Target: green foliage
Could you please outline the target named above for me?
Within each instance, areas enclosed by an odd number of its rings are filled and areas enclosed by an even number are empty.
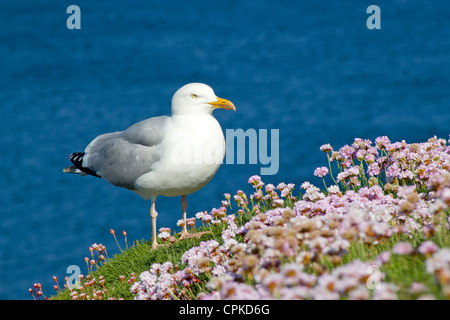
[[[258,176],[250,177],[249,182],[256,191],[249,197],[240,189],[233,198],[236,204],[232,204],[231,195],[227,194],[221,208],[212,210],[207,220],[200,218],[203,226],[190,230],[194,233],[208,231],[199,239],[194,237],[173,242],[166,238],[157,250],[153,250],[150,242],[141,240],[128,247],[125,234],[125,250],[116,241],[121,253],[108,257],[104,248],[90,248],[92,259],[87,261],[88,274],[81,281],[82,288],[61,290],[51,299],[134,299],[134,294],[129,290],[141,273],[148,270],[156,263],[172,262],[175,271],[186,269],[181,260],[184,253],[206,240],[216,240],[219,244],[223,243],[222,234],[227,228],[226,216],[233,213],[238,227],[250,221],[250,232],[233,237],[239,242],[254,242],[253,252],[234,251],[232,246],[226,254],[233,261],[232,271],[242,278],[237,282],[255,286],[255,271],[260,278],[280,271],[280,265],[294,263],[295,259],[279,250],[276,262],[265,267],[261,265],[255,268],[265,249],[265,243],[256,241],[263,236],[280,244],[275,251],[289,240],[296,255],[310,251],[310,257],[301,261],[304,272],[320,276],[328,274],[357,260],[373,263],[380,259],[386,260],[378,264],[383,277],[382,282],[394,285],[398,299],[415,299],[422,297],[445,299],[450,297],[450,278],[448,270],[427,270],[427,263],[432,254],[419,252],[418,248],[426,242],[441,248],[450,248],[450,233],[448,228],[450,179],[448,154],[445,140],[433,138],[422,144],[391,143],[387,137],[380,137],[375,140],[377,148],[372,147],[369,140],[356,139],[352,146],[344,146],[337,153],[328,144],[320,147],[327,155],[328,167],[318,167],[314,174],[323,179],[325,190],[321,191],[306,181],[301,187],[306,194],[293,195],[294,185],[281,183],[277,187],[264,184]],[[371,208],[371,219],[356,221],[341,234],[338,228],[349,212],[338,218],[328,218],[327,205],[338,203],[334,210],[354,201],[369,201],[373,198],[378,199],[376,210]],[[172,298],[196,299],[200,293],[211,294],[211,289],[206,285],[213,277],[210,270],[197,274],[193,283],[186,287],[170,293]],[[337,235],[350,242],[350,246],[328,254],[311,247],[309,240],[336,240]],[[396,208],[390,212],[389,233],[375,232],[369,225],[375,226],[375,219],[383,219],[377,212],[388,202]],[[283,209],[283,216],[272,216],[274,222],[261,228],[270,211],[279,208],[290,208],[295,210]],[[306,220],[306,225],[292,226],[296,214]],[[328,188],[324,177],[329,173],[335,185]],[[407,254],[395,249],[405,243],[410,249]],[[338,172],[337,177],[333,177],[332,162],[336,164]],[[304,200],[301,208],[293,208],[299,199]],[[338,295],[342,299],[350,298],[347,291]],[[326,228],[322,229],[314,225],[317,221]],[[322,221],[313,219],[323,216],[327,218]],[[360,198],[351,197],[361,192]],[[319,202],[328,196],[328,202]],[[406,186],[413,186],[408,190],[402,188]],[[371,298],[376,292],[371,289]]]

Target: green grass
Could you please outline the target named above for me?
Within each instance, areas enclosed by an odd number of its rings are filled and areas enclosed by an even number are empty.
[[[103,299],[113,298],[118,299],[133,299],[133,295],[130,291],[131,285],[128,281],[134,273],[136,279],[144,271],[149,270],[154,263],[163,263],[169,261],[176,265],[181,265],[181,258],[184,253],[191,248],[199,245],[201,241],[211,240],[215,240],[222,244],[221,234],[225,227],[222,223],[216,226],[203,226],[191,230],[192,233],[205,231],[209,231],[199,239],[194,237],[176,241],[175,243],[166,245],[161,243],[157,250],[153,250],[151,240],[136,240],[133,245],[123,250],[117,242],[121,252],[108,259],[103,263],[97,263],[88,274],[86,277],[93,279],[99,279],[103,277],[107,295],[103,295]],[[62,288],[59,293],[49,298],[55,300],[72,300],[71,293],[67,288]],[[250,211],[240,215],[236,214],[238,217],[238,224],[242,225],[251,219],[252,215]],[[89,286],[83,291],[92,298],[92,289],[101,290],[104,288],[97,282],[93,287]],[[197,291],[205,289],[204,285],[196,285]],[[126,278],[122,282],[120,279],[121,275]],[[81,284],[88,282],[85,277]],[[173,234],[177,239],[180,234]]]
[[[211,233],[202,235],[201,239],[191,238],[178,241],[173,244],[163,245],[162,243],[156,251],[152,247],[152,242],[143,240],[137,241],[130,247],[115,255],[111,258],[107,259],[105,263],[97,264],[95,270],[89,273],[92,278],[99,279],[102,275],[105,281],[104,286],[108,294],[102,298],[132,299],[134,297],[130,291],[131,285],[126,281],[131,278],[133,272],[138,279],[138,275],[144,271],[149,270],[152,264],[157,263],[163,263],[169,261],[176,265],[181,263],[181,258],[184,252],[197,245],[202,241],[214,239],[220,242],[221,228],[210,228]],[[57,300],[66,300],[71,299],[69,289],[61,290],[57,295],[50,298]],[[100,291],[103,287],[98,284],[93,287]],[[92,298],[92,288],[89,287],[85,292],[90,293]],[[205,231],[204,227],[194,230],[194,232]],[[126,278],[123,282],[119,279],[122,275]]]
[[[358,193],[361,188],[379,185],[385,193],[397,198],[400,186],[415,186],[417,194],[423,193],[426,200],[429,192],[449,187],[450,176],[443,175],[436,181],[427,180],[423,167],[449,169],[444,160],[448,157],[444,140],[429,139],[422,151],[419,144],[405,145],[392,145],[388,152],[385,139],[380,138],[380,150],[375,159],[382,164],[378,175],[370,178],[365,173],[369,165],[367,158],[359,158],[356,150],[367,151],[371,142],[355,139],[351,157],[346,152],[340,153],[325,145],[321,148],[327,155],[329,171],[332,181],[340,188],[341,197],[348,189]],[[436,233],[430,238],[426,238],[421,230],[415,231],[411,234],[397,233],[389,237],[383,237],[377,242],[373,239],[368,239],[369,243],[364,243],[360,240],[352,240],[347,252],[339,251],[339,255],[327,255],[320,253],[309,262],[305,262],[304,271],[319,275],[325,272],[331,272],[334,268],[345,265],[356,259],[366,262],[375,260],[382,252],[391,251],[390,259],[381,265],[380,271],[384,274],[383,282],[393,284],[398,288],[397,297],[401,299],[415,299],[427,293],[437,299],[445,299],[450,297],[449,279],[441,273],[429,274],[426,270],[426,257],[414,251],[412,254],[402,255],[392,253],[392,249],[398,242],[409,242],[415,250],[424,241],[431,240],[440,248],[450,248],[450,233],[447,228],[450,209],[435,211],[432,224]],[[222,244],[221,233],[226,227],[225,223],[215,226],[208,224],[191,232],[212,231],[200,239],[192,238],[161,246],[157,250],[153,250],[150,241],[136,241],[130,248],[127,243],[125,251],[119,248],[122,252],[109,258],[104,252],[92,251],[92,260],[87,262],[89,273],[82,281],[82,289],[76,289],[80,299],[87,298],[103,299],[114,298],[132,299],[131,286],[143,271],[149,270],[154,263],[172,262],[176,270],[184,270],[181,260],[182,255],[192,247],[199,245],[201,241],[213,239]],[[262,214],[274,206],[279,206],[279,197],[273,184],[271,190],[263,189],[259,176],[253,176],[248,180],[256,192],[248,198],[243,191],[238,191],[234,199],[237,204],[232,203],[230,194],[224,194],[229,203],[226,213],[236,214],[236,223],[240,226],[251,219],[259,209]],[[187,288],[177,288],[178,297],[195,299],[198,293],[209,291],[205,285],[211,276],[208,271],[199,275],[195,282]],[[395,163],[403,168],[406,162],[411,170],[412,179],[394,179],[388,183],[386,169]],[[277,186],[284,200],[284,206],[293,207],[295,201],[302,198],[301,192],[298,197],[293,197],[290,190],[288,195],[282,193],[287,190]],[[338,183],[333,175],[330,156],[336,164],[339,173],[348,174]],[[249,285],[255,285],[251,267],[240,275]],[[69,289],[63,289],[51,299],[69,299],[73,298]],[[229,269],[238,264],[237,259],[245,260],[247,252],[243,255],[226,252],[234,260]],[[400,150],[417,153],[424,156],[425,161],[406,157]],[[425,291],[418,293],[411,293],[411,285],[416,282],[423,284]],[[292,262],[291,256],[282,256],[278,263]],[[395,219],[392,226],[405,227],[402,223]],[[323,177],[324,187],[323,194],[328,196],[327,184]],[[263,271],[278,272],[275,265]],[[293,240],[290,236],[275,238],[285,241]],[[350,165],[360,169],[358,174],[349,169]],[[399,212],[407,213],[412,209],[399,208]],[[417,200],[410,200],[406,201],[413,207]],[[262,194],[264,190],[269,197],[266,201]],[[235,236],[236,241],[244,241],[243,237]],[[264,246],[257,246],[256,250],[264,250]],[[419,225],[425,225],[425,221],[417,221]],[[345,291],[340,298],[347,299]],[[300,187],[308,193],[308,187]],[[289,220],[289,212],[286,217],[285,222]],[[318,201],[310,198],[306,201]],[[219,214],[215,222],[220,221]],[[306,249],[301,243],[302,251]]]
[[[191,238],[175,242],[174,244],[162,245],[156,250],[152,250],[151,241],[136,241],[133,245],[110,258],[103,263],[97,263],[93,271],[89,273],[91,279],[97,280],[95,285],[85,287],[84,292],[92,298],[94,290],[102,290],[107,293],[101,297],[105,299],[112,298],[133,299],[133,295],[130,291],[131,284],[127,282],[134,274],[137,279],[143,271],[149,270],[152,264],[169,261],[181,267],[181,258],[184,252],[197,245],[202,241],[214,239],[221,243],[221,236],[222,226],[208,228],[211,233],[203,235],[201,239]],[[407,255],[401,255],[391,254],[389,262],[383,265],[381,269],[385,276],[384,282],[393,283],[399,287],[398,299],[415,299],[420,295],[408,292],[412,282],[420,282],[426,286],[426,293],[434,295],[438,299],[446,299],[439,284],[434,277],[425,271],[425,257],[419,254]],[[381,252],[391,250],[395,243],[409,241],[416,249],[424,240],[431,240],[441,247],[450,247],[450,232],[444,229],[429,239],[424,239],[422,234],[416,233],[412,238],[405,235],[396,235],[377,244],[366,244],[360,241],[352,243],[347,253],[343,255],[340,263],[333,263],[326,257],[320,262],[329,271],[336,267],[357,259],[364,261],[374,260]],[[192,287],[191,295],[192,299],[201,291],[207,291],[205,284],[209,277],[204,275],[200,278],[205,281]],[[72,298],[68,289],[64,289],[50,299],[59,300],[68,300]],[[247,213],[240,222],[244,223],[250,219],[251,214]],[[105,280],[103,286],[98,282],[101,277]],[[204,227],[192,231],[194,232],[205,231]],[[90,282],[84,278],[83,283]],[[310,272],[317,273],[311,268]],[[120,280],[121,275],[126,279]]]
[[[434,295],[436,299],[447,299],[442,293],[441,287],[434,276],[426,272],[425,265],[425,257],[419,254],[405,255],[391,254],[389,262],[383,265],[380,270],[385,276],[383,281],[395,284],[399,287],[398,295],[399,299],[407,300],[411,299],[415,299],[420,295],[409,292],[412,282],[418,282],[424,284],[428,290],[424,293],[430,293]],[[348,262],[358,258],[362,261],[374,260],[382,251],[390,251],[395,244],[399,242],[410,242],[416,249],[424,240],[430,240],[438,244],[441,248],[446,247],[450,247],[450,233],[446,230],[437,235],[431,239],[422,239],[421,235],[415,234],[413,239],[403,235],[394,237],[376,246],[360,243],[352,243],[349,252],[345,257],[344,261]]]

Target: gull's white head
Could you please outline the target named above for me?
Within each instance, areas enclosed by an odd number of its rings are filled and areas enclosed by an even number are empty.
[[[221,108],[227,110],[237,110],[231,101],[217,97],[212,88],[207,85],[200,83],[190,83],[180,88],[174,95],[172,99],[172,115],[203,115],[212,114],[213,110],[217,108]]]

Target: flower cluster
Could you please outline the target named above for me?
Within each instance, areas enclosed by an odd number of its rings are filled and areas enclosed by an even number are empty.
[[[53,276],[54,283],[53,288],[57,293],[64,294],[68,294],[71,300],[115,300],[117,298],[109,292],[105,277],[101,275],[96,275],[95,271],[102,267],[110,261],[106,247],[101,244],[93,243],[88,249],[90,253],[90,257],[85,257],[84,259],[87,269],[87,275],[81,274],[80,273],[76,279],[71,279],[67,276],[64,278],[65,282],[63,286],[64,290],[61,288],[56,276]],[[126,276],[120,275],[113,286],[121,286],[122,290],[126,290],[125,285]],[[48,299],[43,293],[41,288],[41,284],[38,283],[33,286],[36,292],[37,298],[41,301],[41,297]],[[131,272],[128,277],[127,282],[129,286],[136,282],[135,273]],[[110,228],[110,232],[113,236],[120,251],[123,251],[118,241],[114,230]],[[128,248],[127,237],[126,231],[122,231],[126,248]],[[29,291],[35,299],[32,289],[30,287]],[[123,299],[121,296],[119,299]]]
[[[380,267],[389,260],[390,252],[383,252],[372,261],[362,262],[357,259],[342,265],[342,256],[349,249],[351,241],[361,240],[367,243],[377,244],[381,239],[386,239],[395,234],[412,232],[411,225],[414,220],[408,220],[413,214],[426,220],[434,211],[411,189],[400,188],[398,198],[384,194],[380,186],[374,186],[355,192],[351,190],[343,193],[330,186],[331,192],[296,202],[293,210],[288,207],[276,208],[257,214],[240,228],[234,223],[236,219],[234,215],[229,216],[227,228],[222,232],[223,246],[214,240],[206,241],[186,252],[181,260],[186,266],[182,277],[179,270],[169,276],[165,273],[158,276],[150,270],[151,278],[146,272],[133,287],[137,299],[168,298],[188,298],[187,292],[182,292],[178,288],[189,288],[198,278],[200,274],[206,273],[212,275],[206,287],[212,292],[199,294],[197,298],[204,299],[397,299],[397,286],[383,282],[384,276],[380,271],[377,290],[372,290],[368,284],[371,267]],[[425,241],[416,250],[427,257],[438,251],[438,247],[430,241]],[[410,244],[401,242],[394,246],[392,253],[402,255],[412,253],[413,249]],[[414,207],[405,218],[401,213],[401,202],[406,200],[414,202]],[[444,281],[447,275],[444,268],[431,266],[432,262],[427,262],[430,272],[437,272]],[[322,261],[327,261],[336,266],[332,271],[328,271]],[[304,183],[303,188],[319,192],[311,183]],[[244,242],[237,242],[236,235],[244,236]],[[420,225],[416,221],[415,228]]]
[[[336,161],[339,171],[337,176],[337,180],[344,189],[359,187],[375,183],[379,184],[414,185],[418,188],[424,189],[433,177],[449,170],[450,166],[449,154],[450,149],[447,145],[446,140],[435,137],[431,138],[425,143],[418,143],[408,144],[404,141],[392,143],[387,137],[378,137],[375,141],[374,147],[372,141],[356,138],[353,144],[341,147],[338,151],[334,151],[329,144],[321,146],[320,150],[326,153],[329,161],[329,166],[331,161]],[[318,168],[315,174],[322,177],[324,174],[323,168]],[[369,176],[368,180],[365,174]]]
[[[331,158],[340,162],[340,171],[337,181],[347,181],[343,191],[336,185],[330,187],[324,192],[307,181],[300,186],[305,192],[301,200],[294,203],[293,209],[278,207],[256,215],[237,232],[245,238],[245,245],[234,250],[228,263],[228,273],[219,279],[210,279],[210,287],[213,291],[209,294],[202,293],[198,298],[207,299],[272,299],[276,298],[327,299],[347,298],[354,299],[397,299],[396,285],[382,282],[374,292],[368,291],[368,267],[374,264],[380,266],[389,260],[390,251],[380,254],[375,261],[363,263],[358,260],[335,268],[330,273],[322,262],[327,261],[337,266],[342,263],[341,257],[347,252],[351,244],[360,241],[373,246],[395,235],[410,235],[423,230],[423,237],[431,237],[441,223],[440,213],[447,209],[450,192],[450,175],[447,171],[450,157],[449,148],[445,148],[445,141],[433,138],[423,144],[408,145],[404,142],[392,144],[386,136],[376,139],[376,147],[372,147],[369,140],[356,139],[354,145],[341,148],[338,153],[333,153]],[[374,163],[383,164],[377,174],[385,170],[387,179],[394,184],[384,184],[378,179],[369,184],[368,179],[364,179],[364,165],[354,165],[355,158],[369,166]],[[444,256],[448,249],[441,249],[441,267],[433,268],[433,260],[427,260],[427,269],[431,273],[435,272],[444,289],[448,282],[447,263]],[[428,174],[409,177],[404,161],[408,162],[410,170],[420,169],[423,163],[420,158],[428,153],[429,164],[433,162],[432,167],[427,169]],[[401,255],[412,254],[416,252],[410,242],[399,242],[393,248],[391,253]],[[432,241],[424,241],[416,251],[429,257],[439,249]],[[322,178],[330,172],[321,166],[313,173]],[[250,183],[257,188],[263,185],[260,179],[252,177]],[[429,195],[419,192],[425,184],[433,192]],[[323,145],[321,151],[333,152],[332,146]],[[384,159],[377,159],[379,149],[383,151]],[[301,280],[288,277],[286,269]],[[248,279],[257,284],[252,286],[241,279]],[[401,169],[396,176],[392,174],[397,167]],[[273,192],[273,188],[268,188],[267,193]],[[347,275],[336,277],[341,272]],[[420,154],[418,159],[413,152]]]
[[[94,267],[99,268],[108,262],[109,258],[103,256],[102,253],[106,253],[106,249],[104,245],[94,243],[88,248],[91,253],[92,259],[85,257],[85,261],[89,272],[86,276],[82,274],[79,275],[74,284],[69,284],[69,279],[66,275],[64,287],[68,290],[71,300],[102,300],[106,299],[111,300],[117,299],[109,293],[104,276],[101,275],[97,277],[92,272]],[[127,281],[130,286],[137,281],[134,273],[131,273]],[[56,277],[54,275],[53,279],[55,283],[54,288],[57,292],[62,292]],[[117,280],[123,288],[126,277],[122,275]],[[94,251],[98,257],[98,260],[95,260],[95,256]],[[123,232],[125,236],[127,232]]]
[[[151,269],[140,274],[139,279],[131,288],[131,291],[137,294],[136,299],[167,299],[171,297],[177,289],[176,275],[170,271],[177,270],[170,261],[163,264],[156,263],[152,265]],[[183,275],[185,283],[195,281],[188,276],[184,277],[186,274]]]
[[[292,203],[298,199],[294,196],[292,194],[295,184],[289,183],[291,184],[280,183],[276,186],[272,184],[266,184],[262,182],[260,177],[255,175],[255,176],[250,177],[248,182],[255,188],[255,192],[250,195],[250,199],[252,206],[252,211],[248,207],[248,202],[238,202],[239,207],[241,207],[242,212],[247,211],[247,212],[258,213],[260,212],[262,208],[272,208],[283,207],[286,200],[288,203]],[[240,189],[237,194],[246,199],[247,199],[246,195]]]
[[[41,283],[34,283],[33,285],[33,289],[31,288],[28,289],[29,292],[32,296],[35,301],[36,299],[36,298],[33,292],[35,292],[37,297],[38,297],[38,301],[39,299],[40,301],[42,296],[45,300],[48,300],[48,298],[43,294],[42,287]],[[59,290],[59,287],[57,286],[55,290]],[[55,280],[55,277],[54,278]]]
[[[149,271],[145,271],[139,276],[139,280],[131,286],[131,292],[136,293],[135,300],[174,299],[191,299],[195,297],[192,292],[191,287],[196,283],[200,283],[199,275],[209,273],[216,276],[220,276],[226,271],[220,264],[226,259],[227,254],[223,246],[220,246],[216,240],[202,241],[199,246],[190,249],[184,253],[181,259],[184,266],[182,269],[177,265],[173,265],[170,261],[163,264],[156,263],[152,265]]]
[[[370,276],[369,270],[374,267],[379,268],[376,264],[355,260],[348,264],[335,268],[329,273],[325,273],[318,276],[304,271],[302,265],[297,263],[288,263],[284,264],[280,267],[278,272],[267,272],[262,279],[256,279],[257,285],[253,286],[234,280],[232,276],[227,275],[219,278],[214,278],[209,281],[208,286],[215,291],[209,294],[200,293],[198,299],[229,299],[236,300],[259,299],[283,299],[287,300],[300,299],[335,300],[344,296],[350,299],[365,300],[372,298],[375,299],[397,299],[396,288],[393,284],[380,283],[378,290],[372,293],[370,289],[368,289],[367,282]],[[384,275],[380,272],[379,279],[383,279]]]
[[[338,299],[342,298],[355,299],[397,299],[397,285],[383,282],[383,273],[379,273],[379,282],[375,291],[370,286],[370,271],[373,266],[378,268],[388,262],[391,252],[387,251],[380,254],[372,261],[362,262],[357,259],[342,265],[342,257],[348,250],[351,243],[360,240],[373,245],[396,234],[409,234],[425,224],[428,217],[435,212],[433,208],[415,203],[415,207],[409,214],[417,213],[425,222],[412,224],[413,220],[405,220],[401,212],[403,197],[420,202],[426,202],[422,199],[417,199],[407,192],[399,199],[384,194],[379,186],[368,188],[362,188],[359,193],[349,190],[345,194],[333,193],[315,200],[301,200],[296,203],[294,209],[286,208],[278,208],[258,214],[236,232],[244,236],[245,242],[230,248],[230,258],[224,266],[228,272],[219,277],[214,277],[207,283],[212,293],[201,293],[197,298],[204,299]],[[436,272],[442,284],[448,282],[448,262],[442,253],[436,268],[432,267],[432,260],[426,262],[430,273]],[[404,255],[411,254],[415,251],[409,242],[400,242],[393,247],[392,254]],[[416,251],[429,257],[439,249],[432,241],[424,241]],[[327,270],[324,261],[336,266],[331,272]],[[307,184],[308,190],[314,186]],[[246,279],[255,284],[251,286]]]
[[[227,193],[219,208],[197,213],[194,218],[180,221],[178,225],[193,228],[196,221],[201,221],[203,227],[220,234],[216,239],[201,242],[184,253],[178,265],[171,262],[153,264],[150,269],[141,273],[138,280],[134,277],[127,280],[136,299],[398,299],[400,290],[398,284],[391,283],[383,271],[393,258],[402,259],[413,257],[425,263],[427,273],[435,278],[443,296],[450,298],[450,249],[438,247],[433,237],[449,231],[450,181],[450,148],[445,140],[434,137],[423,143],[408,144],[404,141],[392,143],[387,137],[378,137],[374,142],[360,138],[336,151],[328,144],[319,147],[327,155],[328,167],[318,167],[313,174],[323,180],[326,189],[321,190],[309,182],[301,183],[299,196],[294,195],[295,184],[265,184],[259,176],[251,176],[248,181],[254,190],[249,196],[241,189],[233,196]],[[424,283],[413,282],[407,291],[419,299],[434,299]],[[103,247],[92,245],[90,262],[102,263]],[[159,239],[165,243],[175,241],[169,228],[160,228]],[[369,258],[363,259],[355,252],[359,246],[375,249]],[[334,178],[331,162],[336,162],[339,172]],[[330,178],[335,182],[328,187],[324,180]]]
[[[438,282],[441,286],[446,297],[450,300],[450,249],[448,248],[439,249],[439,250],[435,247],[427,245],[427,249],[423,249],[427,252],[424,254],[429,254],[430,252],[435,251],[426,261],[426,269],[428,273],[435,275]]]

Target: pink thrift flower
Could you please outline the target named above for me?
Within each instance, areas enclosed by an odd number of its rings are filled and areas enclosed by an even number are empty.
[[[275,207],[282,207],[284,204],[284,200],[280,199],[276,199],[272,202],[274,202],[272,206]]]
[[[393,253],[401,255],[405,255],[410,254],[413,252],[413,248],[411,244],[407,242],[399,242],[401,243],[397,243],[393,248]]]
[[[265,184],[261,181],[261,177],[257,175],[254,175],[249,178],[248,183],[252,184],[253,187],[258,188],[262,187]]]
[[[158,238],[163,239],[161,240],[165,240],[169,238],[170,236],[171,235],[167,232],[162,232],[158,234]]]
[[[252,184],[255,183],[257,184],[258,183],[261,181],[261,177],[257,175],[254,175],[250,177],[248,181],[248,183]]]
[[[325,144],[320,147],[320,151],[322,151],[326,153],[333,151],[333,149],[330,144]]]
[[[325,167],[321,167],[317,168],[314,172],[314,175],[319,177],[323,177],[329,173],[328,169]]]
[[[202,220],[206,223],[210,223],[212,221],[213,217],[209,214],[205,214],[204,213],[203,218]]]
[[[281,192],[281,197],[286,197],[290,194],[292,190],[288,188],[284,188]]]
[[[371,176],[376,176],[380,174],[380,167],[378,163],[376,162],[374,162],[370,164],[367,169],[367,173]]]
[[[391,254],[390,251],[385,251],[381,253],[380,253],[376,260],[376,263],[381,266],[382,265],[388,263],[390,259]]]
[[[312,186],[310,182],[307,181],[303,183],[302,184],[300,187],[305,190],[306,190]]]
[[[196,219],[203,220],[204,216],[205,216],[205,212],[199,212],[195,214]]]
[[[415,293],[415,294],[424,292],[426,289],[425,285],[419,282],[413,282],[409,290],[410,293]]]
[[[375,142],[376,144],[379,149],[384,149],[391,143],[388,137],[386,136],[382,136],[377,138],[376,137]]]
[[[434,242],[430,241],[424,241],[418,248],[418,252],[424,255],[428,256],[437,251],[439,248]]]
[[[286,188],[286,184],[283,182],[282,182],[277,185],[277,189],[281,191],[285,189]]]
[[[339,194],[340,190],[340,188],[338,186],[334,185],[333,185],[329,187],[328,188],[327,190],[329,194]]]
[[[270,193],[274,191],[275,187],[273,184],[267,184],[265,187],[265,189],[266,193]]]

